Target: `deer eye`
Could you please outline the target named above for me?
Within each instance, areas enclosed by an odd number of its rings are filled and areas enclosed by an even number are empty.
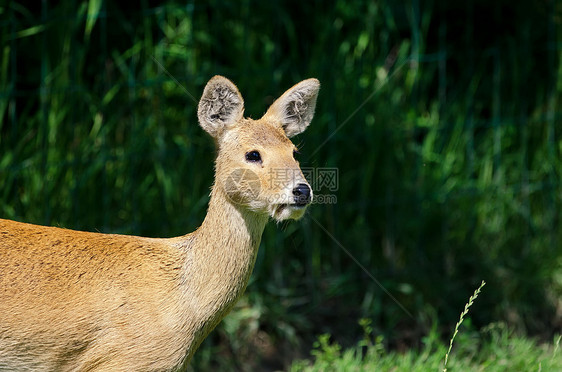
[[[247,161],[252,162],[260,162],[262,161],[261,156],[259,152],[255,150],[246,153],[245,157]]]

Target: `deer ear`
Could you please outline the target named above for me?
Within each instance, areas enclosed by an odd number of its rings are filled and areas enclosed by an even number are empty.
[[[320,86],[318,79],[311,78],[303,81],[297,84],[288,90],[272,104],[264,116],[266,118],[280,122],[281,125],[288,137],[291,137],[304,131],[310,123],[314,115],[318,93]]]
[[[198,106],[198,117],[200,125],[205,131],[215,138],[219,137],[223,131],[237,122],[243,117],[244,105],[242,97],[237,88],[231,81],[224,77],[220,76],[214,76],[205,87]]]

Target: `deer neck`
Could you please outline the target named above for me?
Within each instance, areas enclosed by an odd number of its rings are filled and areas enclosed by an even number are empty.
[[[215,185],[212,191],[206,218],[200,228],[193,233],[188,273],[188,281],[200,312],[208,317],[205,321],[210,323],[213,327],[229,310],[245,289],[254,266],[261,238],[268,216],[249,211],[235,204]]]

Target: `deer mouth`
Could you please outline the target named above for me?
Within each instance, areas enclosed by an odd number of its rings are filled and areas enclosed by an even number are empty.
[[[275,220],[280,221],[290,219],[295,219],[295,220],[299,219],[303,216],[305,211],[308,204],[288,203],[282,204],[277,204],[274,209],[272,215]]]
[[[284,203],[286,204],[279,204],[276,209],[276,212],[280,212],[287,208],[292,208],[297,210],[306,208],[309,205],[307,204],[288,203]]]

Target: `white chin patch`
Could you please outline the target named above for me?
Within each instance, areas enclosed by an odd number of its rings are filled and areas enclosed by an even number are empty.
[[[304,214],[306,210],[307,205],[303,206],[299,206],[292,204],[276,204],[273,208],[271,215],[272,218],[278,221],[284,221],[282,220],[292,219],[297,220],[301,218]]]

